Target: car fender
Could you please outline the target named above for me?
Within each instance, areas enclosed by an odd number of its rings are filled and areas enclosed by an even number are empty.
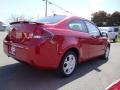
[[[58,44],[57,47],[57,51],[60,57],[59,62],[60,63],[62,59],[62,58],[66,52],[70,50],[70,49],[74,49],[77,50],[78,53],[80,53],[79,50],[79,45],[78,47],[79,44],[77,39],[71,37],[71,38],[68,39],[70,40],[64,40],[62,44]]]

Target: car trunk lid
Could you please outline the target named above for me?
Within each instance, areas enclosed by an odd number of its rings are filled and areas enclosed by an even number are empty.
[[[39,33],[41,30],[42,27],[43,29],[44,24],[42,23],[31,22],[25,21],[20,21],[18,22],[14,22],[10,23],[11,25],[9,34],[8,34],[10,41],[17,43],[22,43],[26,41],[27,40],[29,40],[33,37],[34,31],[39,29]]]

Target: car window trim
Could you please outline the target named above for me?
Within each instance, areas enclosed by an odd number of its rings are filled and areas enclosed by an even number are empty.
[[[88,22],[95,26],[99,32],[100,35],[98,36],[102,36],[102,35],[98,27],[93,23],[87,20],[84,20],[84,22],[88,31],[89,35],[90,33],[88,29],[88,25],[87,27],[86,22]]]
[[[67,28],[73,31],[84,32],[84,33],[88,33],[88,29],[87,29],[86,25],[82,19],[78,18],[74,19],[68,22],[67,24]],[[80,20],[85,28],[85,30],[83,31],[75,30],[70,28],[69,25],[72,21],[74,21],[75,20]]]

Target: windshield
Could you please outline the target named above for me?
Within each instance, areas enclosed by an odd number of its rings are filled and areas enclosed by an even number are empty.
[[[62,20],[66,17],[68,16],[62,15],[58,15],[56,16],[51,16],[43,17],[37,20],[33,20],[31,21],[43,23],[52,24],[56,23]]]

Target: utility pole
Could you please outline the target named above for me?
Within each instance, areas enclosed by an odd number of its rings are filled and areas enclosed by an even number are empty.
[[[48,4],[51,4],[60,9],[70,14],[74,14],[70,12],[59,6],[53,3],[48,0],[43,0],[41,1],[45,1],[45,16],[47,16],[47,14]]]
[[[47,16],[47,8],[48,0],[43,0],[41,1],[45,1],[45,16]]]
[[[46,0],[46,4],[45,11],[45,16],[47,16],[47,5],[48,1]]]

